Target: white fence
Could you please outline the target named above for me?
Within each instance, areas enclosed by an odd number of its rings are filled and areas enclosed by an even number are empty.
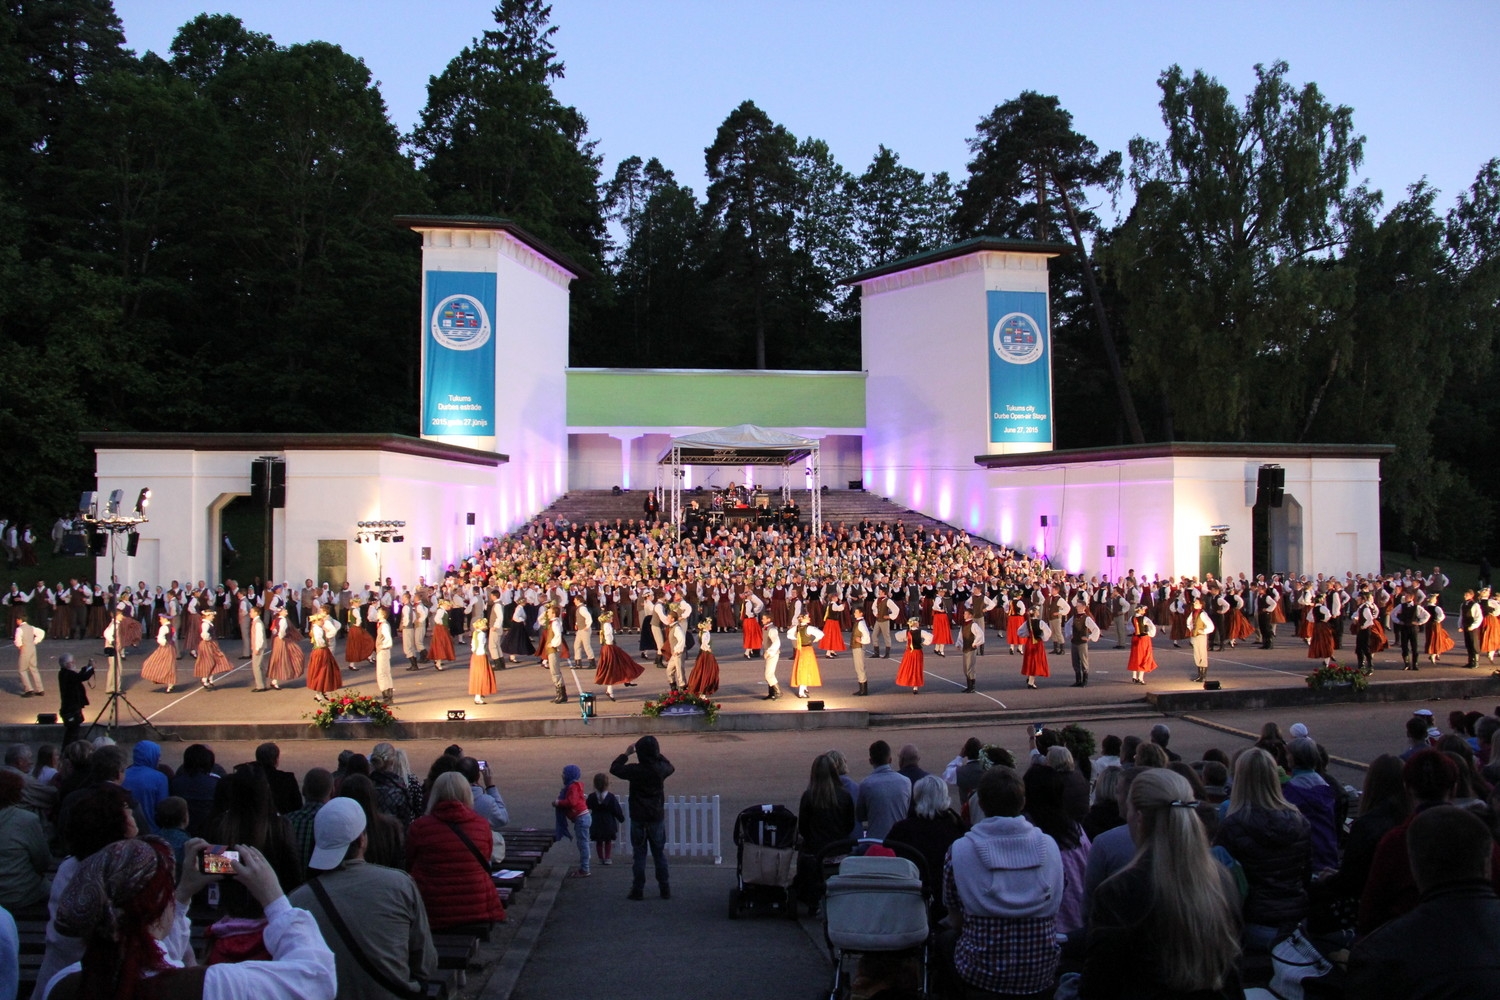
[[[720,800],[717,794],[700,796],[665,796],[665,851],[670,856],[689,856],[712,857],[715,864],[722,864],[720,828]],[[622,822],[616,844],[622,855],[631,853],[629,829],[629,807],[627,798],[621,797],[627,821]]]

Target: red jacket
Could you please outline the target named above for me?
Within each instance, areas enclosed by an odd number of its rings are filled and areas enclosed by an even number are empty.
[[[491,829],[487,821],[461,802],[445,801],[436,804],[431,813],[415,819],[408,831],[406,845],[407,869],[422,894],[431,928],[435,931],[459,925],[505,921],[506,914],[488,870],[449,825],[456,824],[481,853],[488,855],[492,847]]]
[[[569,783],[565,790],[562,798],[554,801],[554,807],[562,809],[570,821],[575,820],[584,813],[589,811],[587,805],[581,782],[575,781]]]

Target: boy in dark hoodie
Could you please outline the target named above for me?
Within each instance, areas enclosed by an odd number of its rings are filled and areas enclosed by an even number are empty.
[[[158,768],[161,757],[160,746],[151,740],[143,740],[134,745],[132,765],[125,770],[122,786],[130,792],[151,826],[141,833],[159,833],[155,818],[157,803],[169,796],[168,779]]]
[[[610,768],[611,775],[629,782],[629,812],[633,865],[632,886],[627,898],[631,900],[643,900],[646,854],[648,846],[653,860],[661,898],[670,899],[669,871],[665,855],[665,805],[664,782],[676,769],[660,752],[658,742],[654,736],[646,735],[615,759]],[[628,761],[633,753],[637,759],[636,764]]]

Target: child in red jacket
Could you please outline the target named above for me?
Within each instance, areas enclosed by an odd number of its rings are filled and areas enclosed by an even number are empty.
[[[572,836],[579,851],[579,867],[568,876],[574,878],[589,877],[591,872],[590,835],[592,816],[587,805],[581,780],[581,770],[578,766],[570,764],[563,769],[563,788],[553,804],[556,815],[556,841],[570,836],[567,823],[573,824]]]

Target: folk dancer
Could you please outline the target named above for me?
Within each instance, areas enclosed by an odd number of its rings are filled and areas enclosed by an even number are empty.
[[[374,656],[377,688],[386,704],[394,704],[394,684],[391,665],[394,638],[389,615],[384,606],[375,606],[372,611],[376,632],[374,641],[375,651]]]
[[[14,634],[14,644],[19,651],[17,668],[22,688],[22,697],[32,697],[41,696],[45,693],[38,667],[37,646],[47,637],[44,630],[24,620],[16,627]]]
[[[267,633],[262,617],[261,607],[252,603],[249,609],[245,628],[250,654],[249,658],[253,681],[252,692],[259,693],[269,690],[266,681],[264,665],[267,651]]]
[[[269,672],[269,681],[271,688],[279,690],[282,682],[294,680],[304,675],[306,663],[305,655],[300,645],[302,636],[291,620],[291,607],[283,605],[277,612],[272,625],[272,645]]]
[[[606,695],[614,702],[613,685],[622,683],[627,687],[634,687],[639,676],[643,673],[645,668],[622,650],[614,643],[613,612],[605,611],[598,616],[600,646],[595,673],[594,684],[604,684]]]
[[[342,686],[342,675],[332,650],[340,626],[338,621],[327,611],[319,610],[310,616],[310,637],[313,649],[307,665],[307,685],[316,700],[328,701],[327,695]]]
[[[544,617],[540,640],[542,645],[542,661],[547,666],[554,688],[554,696],[550,701],[555,704],[567,704],[568,698],[565,684],[561,669],[561,659],[565,653],[563,630],[563,623],[558,607],[554,604],[548,604]]]
[[[1439,602],[1441,596],[1435,592],[1427,597],[1426,607],[1429,617],[1425,630],[1425,641],[1424,648],[1432,663],[1437,664],[1439,656],[1453,648],[1455,642],[1444,626],[1446,615]]]
[[[822,630],[812,626],[810,615],[805,613],[800,616],[793,634],[794,658],[790,682],[791,686],[796,688],[797,697],[807,699],[808,688],[821,686],[821,677],[817,662],[815,645],[823,636]]]
[[[1202,597],[1193,597],[1192,608],[1188,615],[1186,624],[1195,667],[1197,671],[1196,682],[1202,682],[1206,680],[1209,667],[1207,646],[1209,637],[1213,632],[1214,626],[1212,621],[1204,610]]]
[[[871,609],[874,621],[871,643],[876,649],[876,658],[889,658],[892,642],[892,623],[901,612],[898,606],[883,589],[878,589]]]
[[[581,665],[592,662],[595,658],[590,637],[593,624],[593,617],[586,604],[584,595],[580,594],[573,598],[574,625],[575,629],[572,648],[574,663]]]
[[[982,620],[974,618],[970,611],[966,610],[961,613],[961,622],[959,640],[962,656],[962,662],[966,683],[962,693],[976,693],[976,659],[982,650],[984,641],[984,628]]]
[[[433,633],[429,651],[430,658],[434,661],[435,669],[440,672],[443,670],[443,663],[457,659],[452,637],[447,625],[451,604],[447,599],[439,599],[437,608],[432,614]]]
[[[759,618],[762,631],[764,671],[764,679],[769,691],[762,700],[775,700],[779,698],[777,671],[780,656],[781,642],[780,633],[775,624],[774,618],[770,612],[763,612]]]
[[[711,649],[711,635],[714,623],[710,618],[704,617],[698,622],[699,652],[694,665],[689,674],[686,686],[687,692],[704,697],[711,697],[718,689],[720,680],[718,663]]]
[[[1132,683],[1142,685],[1146,684],[1145,675],[1155,670],[1158,666],[1154,658],[1153,641],[1157,631],[1157,626],[1146,614],[1147,608],[1143,605],[1135,607],[1131,622],[1130,645],[1127,667]]]
[[[485,705],[484,697],[497,691],[493,670],[488,657],[488,618],[484,615],[472,615],[471,650],[468,673],[468,693],[473,696],[475,705]]]
[[[761,623],[761,613],[764,609],[764,602],[752,591],[747,588],[742,594],[739,604],[739,610],[742,626],[742,647],[746,659],[760,655],[763,647],[763,633]]]
[[[165,684],[166,694],[174,691],[176,675],[176,655],[171,614],[161,613],[157,615],[158,625],[156,632],[156,648],[141,665],[141,678],[152,684]]]
[[[1476,592],[1472,589],[1466,589],[1459,611],[1459,630],[1464,643],[1467,660],[1465,667],[1471,670],[1477,667],[1479,648],[1479,639],[1483,621],[1483,610],[1476,597]]]
[[[233,665],[214,638],[214,628],[216,613],[212,610],[202,610],[199,627],[200,635],[194,668],[194,674],[205,689],[214,689],[214,675],[232,670]]]
[[[1407,591],[1399,605],[1391,611],[1392,626],[1400,645],[1404,671],[1417,671],[1419,658],[1417,634],[1419,629],[1425,626],[1431,617],[1425,607],[1416,603],[1414,591]]]
[[[908,619],[904,637],[905,651],[898,665],[895,682],[900,687],[911,687],[915,696],[925,684],[924,648],[932,643],[932,632],[921,629],[920,618],[913,616]]]
[[[1088,680],[1090,664],[1090,644],[1099,640],[1102,634],[1097,622],[1090,613],[1086,602],[1080,600],[1074,606],[1074,612],[1068,619],[1063,630],[1070,650],[1071,662],[1075,675],[1074,687],[1086,686]],[[1141,605],[1142,610],[1147,606]]]
[[[850,636],[850,649],[857,682],[857,689],[853,694],[857,696],[868,696],[868,681],[865,664],[866,650],[871,644],[871,634],[865,619],[864,607],[855,606],[853,610],[853,625]]]
[[[1050,677],[1050,669],[1047,658],[1047,643],[1050,638],[1050,630],[1045,622],[1040,619],[1040,609],[1033,609],[1032,613],[1028,616],[1018,633],[1022,641],[1023,660],[1021,674],[1027,678],[1027,688],[1037,689],[1036,678],[1041,677]]]

